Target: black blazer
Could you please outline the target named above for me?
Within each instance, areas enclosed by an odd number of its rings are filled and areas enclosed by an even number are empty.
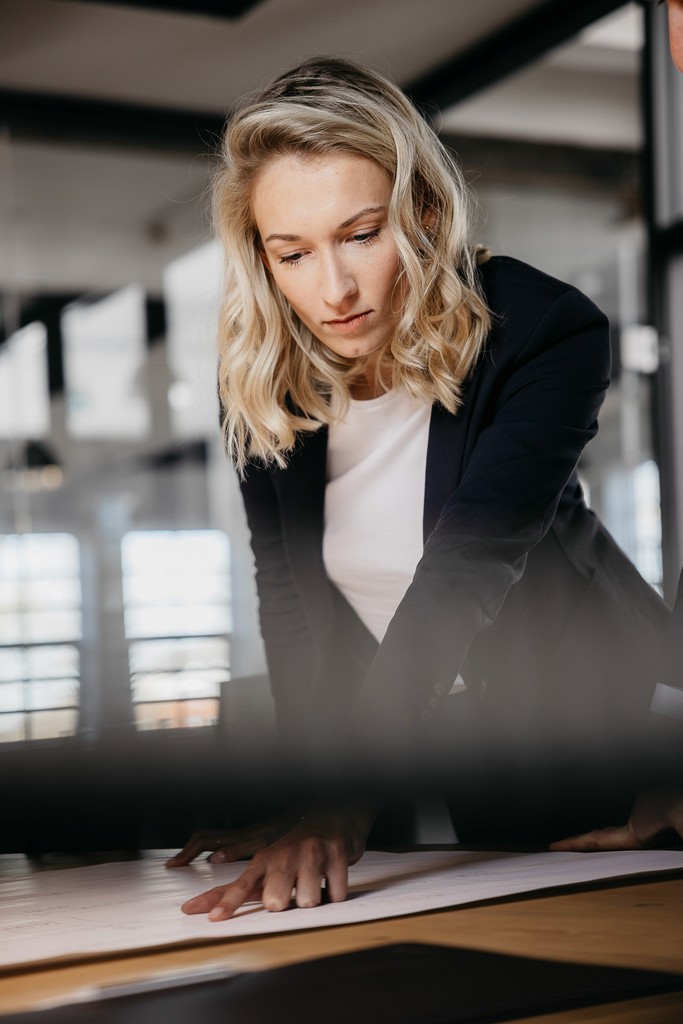
[[[609,382],[610,350],[607,318],[579,291],[515,260],[497,256],[482,266],[480,279],[495,322],[485,350],[465,389],[464,402],[456,417],[434,405],[430,425],[424,505],[424,554],[379,647],[325,573],[322,556],[327,430],[302,436],[286,468],[251,466],[242,489],[256,562],[261,623],[279,722],[284,733],[293,737],[310,726],[311,714],[335,727],[347,720],[354,703],[356,720],[390,732],[435,718],[459,671],[471,692],[487,695],[482,705],[496,710],[498,721],[553,731],[572,723],[578,729],[624,726],[648,706],[654,675],[651,661],[667,610],[585,505],[576,473],[578,459],[597,428],[597,414]]]

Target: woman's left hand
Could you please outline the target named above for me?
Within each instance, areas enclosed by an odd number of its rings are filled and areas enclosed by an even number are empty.
[[[294,889],[296,906],[303,908],[316,907],[322,902],[324,880],[326,897],[331,902],[345,901],[348,890],[348,867],[361,858],[375,812],[365,804],[340,807],[319,809],[309,813],[281,839],[257,852],[245,870],[234,882],[213,888],[187,901],[181,908],[187,914],[208,913],[210,921],[228,920],[246,902],[261,902],[268,911],[282,911],[289,907]]]
[[[589,852],[597,851],[646,849],[654,846],[663,832],[672,830],[683,840],[683,790],[667,790],[665,791],[643,791],[638,794],[628,821],[625,825],[600,829],[552,843],[549,848],[554,851]]]

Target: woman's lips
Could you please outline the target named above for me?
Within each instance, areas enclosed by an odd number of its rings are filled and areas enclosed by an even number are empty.
[[[326,327],[332,328],[335,332],[344,334],[356,331],[364,326],[372,312],[372,309],[358,314],[353,315],[347,318],[327,321],[324,322]]]

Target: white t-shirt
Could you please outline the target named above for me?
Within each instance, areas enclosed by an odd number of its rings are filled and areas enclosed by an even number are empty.
[[[351,400],[344,422],[331,425],[329,430],[323,554],[327,574],[341,591],[375,638],[381,642],[388,625],[412,579],[423,550],[423,516],[426,462],[431,406],[399,388],[367,401]]]

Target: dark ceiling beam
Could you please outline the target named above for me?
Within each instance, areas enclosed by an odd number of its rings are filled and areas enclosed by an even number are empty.
[[[541,182],[576,191],[582,187],[613,194],[617,191],[639,190],[642,173],[641,153],[620,149],[588,147],[573,144],[482,136],[444,132],[441,136],[442,141],[455,154],[464,173],[476,188],[478,183],[492,184],[501,180],[506,182],[519,181],[528,184]]]
[[[222,133],[225,118],[215,112],[187,111],[113,101],[0,89],[0,127],[5,126],[15,136],[60,140],[198,151],[215,150]],[[409,85],[406,90],[427,114],[449,107],[539,58],[550,49],[567,41],[584,27],[623,5],[625,0],[546,0],[543,4],[513,21],[464,53],[456,56]],[[196,5],[187,3],[185,7],[197,10]],[[97,0],[80,0],[84,2],[101,2]]]
[[[457,55],[408,85],[406,90],[416,104],[429,115],[463,100],[510,74],[520,70],[552,49],[566,42],[588,25],[624,5],[625,0],[546,0],[542,4],[513,20],[462,54]]]
[[[225,117],[214,112],[182,111],[151,106],[43,93],[37,93],[0,89],[0,126],[8,129],[12,137],[133,146],[154,149],[188,150],[194,153],[215,149],[222,134]]]
[[[78,0],[82,2],[104,4],[108,6],[120,6],[154,10],[169,13],[177,13],[201,16],[210,16],[218,18],[232,20],[240,17],[250,9],[258,5],[262,0]]]

